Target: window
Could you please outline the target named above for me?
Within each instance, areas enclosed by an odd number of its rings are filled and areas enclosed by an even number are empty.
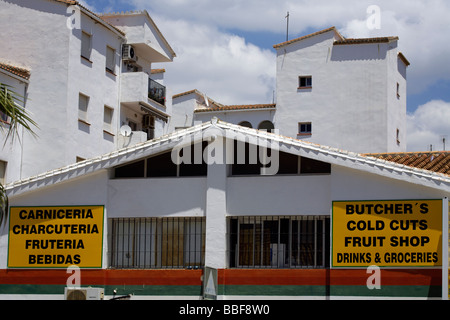
[[[332,164],[316,160],[298,156],[297,155],[280,151],[274,151],[269,149],[262,152],[265,153],[270,161],[265,167],[270,167],[273,163],[278,162],[278,170],[275,174],[327,174],[331,173],[331,165]],[[261,175],[261,170],[264,166],[260,158],[261,147],[239,141],[234,141],[234,157],[231,169],[231,176],[248,175]],[[273,152],[278,152],[278,155],[271,153]]]
[[[82,30],[81,41],[81,56],[86,59],[90,61],[91,51],[92,46],[91,41],[92,41],[92,37],[90,34],[83,31]]]
[[[237,124],[244,127],[252,128],[252,124],[250,122],[246,121],[243,121],[241,122]]]
[[[228,218],[229,242],[229,267],[244,268],[321,268],[329,266],[330,243],[330,218],[326,216],[244,216]]]
[[[135,162],[120,166],[115,168],[115,178],[137,178],[178,177],[197,177],[206,176],[208,166],[203,157],[203,153],[208,143],[205,141],[198,143],[181,149],[179,153],[180,161],[181,163],[177,165],[172,159],[172,151],[163,153]]]
[[[274,132],[274,126],[272,122],[268,120],[264,120],[266,121],[262,121],[258,126],[258,130],[265,130],[269,132]]]
[[[108,46],[106,48],[106,70],[112,73],[114,73],[115,69],[115,49],[112,48]]]
[[[78,115],[79,120],[84,121],[82,122],[87,122],[88,120],[87,114],[89,101],[89,97],[85,95],[80,93],[79,96]]]
[[[112,132],[112,124],[114,109],[105,105],[104,108],[104,113],[103,130],[104,130],[108,132]]]
[[[0,122],[9,123],[8,118],[8,116],[4,113],[1,111],[0,112]]]
[[[396,91],[397,95],[397,98],[400,98],[400,85],[397,81]]]
[[[311,135],[312,133],[312,123],[310,122],[299,122],[298,125],[298,135]]]
[[[7,162],[3,161],[0,160],[0,184],[4,185],[5,184],[5,180],[6,170]]]
[[[396,131],[396,138],[397,144],[400,144],[400,131],[398,128]]]
[[[110,265],[114,268],[137,268],[141,269],[158,268],[183,268],[200,267],[204,265],[205,234],[205,218],[201,217],[183,217],[181,218],[121,218],[111,219],[111,234],[110,238],[111,246]]]
[[[299,76],[299,88],[311,88],[312,86],[312,76]]]

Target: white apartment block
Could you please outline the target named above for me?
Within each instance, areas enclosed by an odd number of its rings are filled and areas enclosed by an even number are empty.
[[[176,55],[146,11],[99,16],[81,5],[76,1],[54,0],[16,0],[12,1],[0,1],[0,27],[9,39],[0,46],[0,60],[6,65],[28,69],[30,73],[26,88],[26,108],[40,128],[36,130],[38,138],[25,134],[21,138],[20,157],[13,160],[11,154],[4,147],[0,152],[0,160],[6,163],[5,181],[9,182],[25,178],[115,150],[131,143],[142,142],[148,139],[165,133],[171,106],[165,99],[166,91],[160,80],[150,80],[152,63],[171,62]],[[120,128],[124,125],[131,127],[132,134],[120,139]],[[18,92],[23,93],[19,85]],[[18,173],[16,166],[21,166]]]
[[[332,26],[331,28],[275,45],[277,53],[276,71],[276,104],[225,106],[213,101],[197,90],[189,91],[173,96],[173,116],[171,129],[184,127],[209,120],[215,116],[228,122],[258,129],[269,129],[273,126],[282,135],[336,148],[364,153],[373,152],[406,152],[406,70],[409,63],[402,53],[397,51],[398,37],[346,39]]]

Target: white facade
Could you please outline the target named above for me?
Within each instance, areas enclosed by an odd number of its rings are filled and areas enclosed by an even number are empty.
[[[170,132],[175,130],[189,127],[201,123],[211,121],[212,118],[216,117],[223,121],[234,124],[238,124],[246,127],[267,129],[263,124],[268,123],[273,124],[276,108],[276,104],[242,105],[231,105],[225,106],[215,101],[203,93],[197,90],[193,90],[186,92],[177,94],[173,96],[173,112],[169,127]]]
[[[277,51],[277,111],[275,117],[275,127],[280,129],[281,134],[307,141],[362,153],[373,152],[399,152],[406,151],[406,67],[408,63],[397,50],[397,37],[363,39],[344,39],[334,27],[317,33],[274,46]],[[300,127],[303,122],[312,125],[303,133]],[[304,84],[300,83],[300,77],[309,77],[311,82]]]
[[[224,106],[212,100],[196,90],[178,94],[173,97],[174,105],[171,131],[177,127],[186,127],[198,122],[208,121],[215,116],[227,122],[259,128],[262,121],[271,121],[279,133],[283,135],[319,144],[362,153],[377,152],[406,152],[406,69],[409,63],[397,49],[398,37],[358,39],[347,39],[341,36],[336,28],[332,27],[306,36],[285,42],[274,46],[277,52],[276,93],[276,106],[260,108],[256,106]]]
[[[340,150],[311,144],[219,121],[209,122],[131,147],[38,176],[33,179],[12,184],[7,187],[12,206],[56,206],[105,205],[102,269],[106,272],[112,267],[111,256],[114,250],[111,241],[113,220],[119,218],[133,219],[146,218],[206,218],[204,257],[204,265],[223,270],[232,269],[231,263],[228,219],[241,217],[306,216],[327,217],[331,215],[333,201],[354,200],[441,199],[449,195],[450,183],[448,176],[408,167]],[[331,164],[330,172],[320,174],[232,175],[230,165],[226,161],[228,151],[226,142],[230,137],[258,143],[270,137],[275,143],[281,152]],[[223,152],[216,163],[208,164],[207,175],[197,177],[123,178],[115,177],[114,169],[147,158],[170,152],[185,139],[195,140],[199,138],[216,144],[222,140]],[[7,269],[8,233],[5,228],[0,238],[0,269]],[[260,289],[248,295],[253,298],[267,298]],[[135,290],[136,298],[155,298],[155,296],[139,296],[140,292]],[[160,277],[166,277],[169,271],[159,270]],[[222,296],[223,299],[244,297],[243,296]],[[181,291],[170,298],[183,297]],[[46,298],[58,299],[63,295],[55,295]],[[188,296],[194,300],[200,297]],[[137,278],[140,273],[135,269]],[[237,272],[246,272],[237,268]]]
[[[120,127],[131,119],[136,122],[135,142],[147,141],[148,136],[142,125],[143,114],[160,115],[166,120],[171,104],[162,105],[148,98],[152,62],[171,62],[175,54],[145,11],[128,15],[113,14],[105,18],[98,16],[77,3],[72,5],[64,1],[0,1],[0,27],[9,35],[9,39],[0,49],[0,58],[3,62],[28,68],[31,73],[28,86],[26,108],[40,128],[36,131],[38,138],[25,135],[22,142],[21,172],[7,174],[12,178],[21,179],[115,150],[124,146],[124,142],[120,138]],[[131,68],[132,63],[125,63],[122,58],[122,46],[132,41],[141,60]],[[163,134],[167,123],[157,118],[153,125],[153,136]],[[140,28],[146,30],[145,34],[137,40],[135,31]],[[133,25],[129,30],[125,28],[122,19]],[[128,90],[132,87],[139,88],[132,91],[136,96],[130,97]]]

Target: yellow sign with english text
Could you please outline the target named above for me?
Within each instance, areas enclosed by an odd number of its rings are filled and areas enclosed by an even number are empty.
[[[387,201],[334,201],[332,207],[332,267],[367,267],[371,265],[390,267],[429,267],[442,265],[442,200],[391,200]]]

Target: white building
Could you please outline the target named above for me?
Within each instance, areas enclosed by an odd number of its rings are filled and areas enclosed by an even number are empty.
[[[14,161],[20,163],[21,170],[18,174],[13,165],[6,165],[6,182],[21,179],[115,150],[131,142],[141,142],[164,133],[171,106],[165,99],[165,87],[156,82],[150,80],[152,63],[173,61],[175,54],[146,11],[98,16],[75,1],[43,1],[19,0],[0,2],[0,27],[10,39],[0,47],[0,60],[7,64],[28,69],[30,73],[27,87],[26,108],[39,126],[37,138],[24,134],[21,143],[21,157]],[[125,139],[119,139],[119,128],[125,124],[130,125],[135,133]],[[0,156],[5,162],[6,153],[4,149],[0,151]]]
[[[215,101],[200,91],[195,89],[186,92],[173,95],[173,113],[168,130],[172,131],[189,127],[201,123],[209,121],[214,117],[218,117],[222,120],[231,123],[251,128],[266,129],[273,129],[273,121],[276,109],[276,104],[270,104],[236,105],[224,105]]]
[[[397,51],[398,37],[347,39],[333,27],[321,31],[275,45],[277,53],[276,94],[276,105],[225,106],[212,102],[209,106],[201,93],[196,90],[174,95],[174,127],[181,127],[210,119],[215,116],[228,122],[258,128],[270,129],[269,120],[280,134],[287,136],[356,152],[399,152],[406,151],[406,69],[409,64],[403,54]],[[260,125],[262,121],[266,121],[264,126]]]
[[[450,159],[449,153],[426,155],[420,165],[415,161],[416,167],[386,160],[380,155],[362,155],[214,120],[88,160],[7,185],[12,208],[8,218],[9,228],[2,228],[0,239],[0,297],[4,299],[63,299],[68,275],[64,268],[75,261],[81,268],[81,285],[104,289],[105,299],[112,298],[115,290],[118,297],[131,294],[133,299],[202,299],[204,266],[217,269],[217,280],[212,289],[218,299],[317,299],[368,298],[436,299],[447,296],[448,273],[446,267],[448,198],[450,191],[450,171],[438,172]],[[337,236],[338,232],[376,237],[386,234],[377,229],[357,231],[338,226],[343,217],[336,214],[342,204],[375,207],[377,222],[392,226],[391,236],[423,237],[428,240],[423,247],[387,245],[368,248],[354,247],[359,252],[382,250],[387,258],[380,264],[382,284],[381,290],[371,290],[367,284],[367,267],[375,261],[358,258],[343,264],[335,250],[345,239]],[[421,229],[404,229],[408,219],[421,219]],[[360,230],[372,215],[353,216]],[[407,261],[391,261],[393,254],[415,256]],[[269,175],[261,175],[262,164],[278,169]],[[61,244],[50,249],[52,239],[59,239]],[[415,215],[400,215],[406,207]],[[261,152],[268,142],[272,153]],[[172,157],[182,160],[177,164],[172,161]],[[256,157],[258,163],[252,164],[252,156]],[[94,214],[79,215],[84,210]],[[241,150],[239,143],[247,143]]]

